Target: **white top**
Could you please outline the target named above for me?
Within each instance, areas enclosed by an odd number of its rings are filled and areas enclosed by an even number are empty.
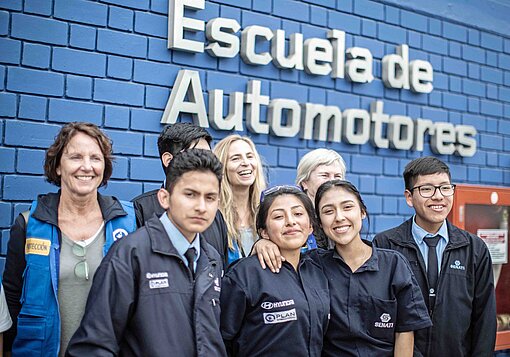
[[[0,285],[0,333],[2,333],[10,328],[12,324],[12,322],[8,309],[7,305],[4,291],[3,286]]]

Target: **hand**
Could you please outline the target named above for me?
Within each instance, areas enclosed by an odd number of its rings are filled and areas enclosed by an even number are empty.
[[[251,255],[257,254],[260,264],[263,269],[266,269],[266,264],[273,273],[279,273],[282,263],[285,259],[280,253],[279,247],[268,239],[259,239],[254,245],[251,252]]]

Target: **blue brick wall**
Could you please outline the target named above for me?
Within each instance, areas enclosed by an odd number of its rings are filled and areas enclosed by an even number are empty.
[[[205,54],[194,54],[168,50],[166,42],[168,7],[166,1],[132,0],[104,0],[100,2],[80,0],[0,1],[0,206],[1,254],[5,254],[9,226],[16,215],[39,193],[55,190],[42,176],[43,154],[64,122],[76,120],[90,121],[104,128],[113,141],[117,159],[109,185],[100,191],[127,199],[159,186],[162,174],[156,143],[161,126],[159,122],[178,70],[187,68],[199,71],[207,104],[207,90],[224,89],[226,98],[231,91],[245,91],[249,79],[262,80],[262,93],[271,97],[340,106],[341,111],[350,108],[368,110],[373,99],[384,100],[386,113],[476,126],[478,150],[473,158],[441,157],[451,164],[454,181],[475,184],[508,186],[510,182],[510,33],[497,17],[492,21],[483,21],[487,16],[498,16],[489,9],[479,8],[477,12],[488,12],[474,28],[469,18],[477,15],[468,8],[453,15],[436,11],[433,6],[418,1],[255,0],[206,0],[206,9],[188,14],[206,21],[218,16],[234,18],[244,27],[255,24],[285,30],[287,36],[294,32],[302,32],[305,38],[324,37],[329,27],[345,31],[347,47],[356,46],[369,48],[374,57],[374,81],[369,84],[354,84],[344,79],[310,75],[302,71],[279,70],[272,65],[251,67],[238,58],[217,59]],[[348,178],[358,185],[365,198],[372,218],[369,234],[397,225],[412,213],[402,198],[403,186],[401,175],[404,166],[411,159],[431,152],[428,142],[423,153],[376,149],[369,144],[358,146],[343,143],[327,143],[290,138],[269,137],[251,134],[267,166],[270,184],[291,183],[295,178],[295,169],[300,158],[310,150],[325,145],[342,153],[347,164]],[[381,83],[381,58],[395,51],[395,46],[404,43],[410,46],[410,60],[421,59],[431,62],[434,69],[434,91],[427,95],[386,88]],[[216,141],[229,133],[211,130]],[[205,39],[204,34],[195,34],[190,38]],[[263,43],[258,50],[269,50],[269,45]]]

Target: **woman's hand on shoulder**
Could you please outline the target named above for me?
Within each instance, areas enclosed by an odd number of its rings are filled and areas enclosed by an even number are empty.
[[[266,266],[274,273],[279,273],[282,263],[285,259],[280,253],[279,247],[268,239],[259,239],[254,245],[251,252],[251,256],[257,254],[261,267],[266,270]]]

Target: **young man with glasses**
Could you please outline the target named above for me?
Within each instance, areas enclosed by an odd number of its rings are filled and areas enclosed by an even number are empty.
[[[415,356],[435,357],[458,356],[492,356],[494,349],[496,330],[496,310],[491,258],[484,242],[474,235],[456,227],[446,220],[453,204],[455,185],[451,183],[451,175],[448,166],[437,158],[428,156],[416,159],[408,163],[404,171],[405,195],[406,203],[415,210],[414,216],[399,226],[376,235],[373,243],[379,247],[393,249],[400,252],[408,259],[419,284],[433,323],[432,327],[415,332]]]
[[[175,156],[169,166],[165,186],[158,191],[158,201],[166,212],[160,217],[153,215],[143,227],[114,244],[98,269],[88,298],[84,316],[80,326],[70,342],[66,356],[177,356],[225,356],[226,352],[220,332],[220,309],[219,302],[223,266],[220,256],[212,246],[207,243],[202,234],[213,221],[218,208],[222,170],[222,165],[211,151],[191,148]]]

